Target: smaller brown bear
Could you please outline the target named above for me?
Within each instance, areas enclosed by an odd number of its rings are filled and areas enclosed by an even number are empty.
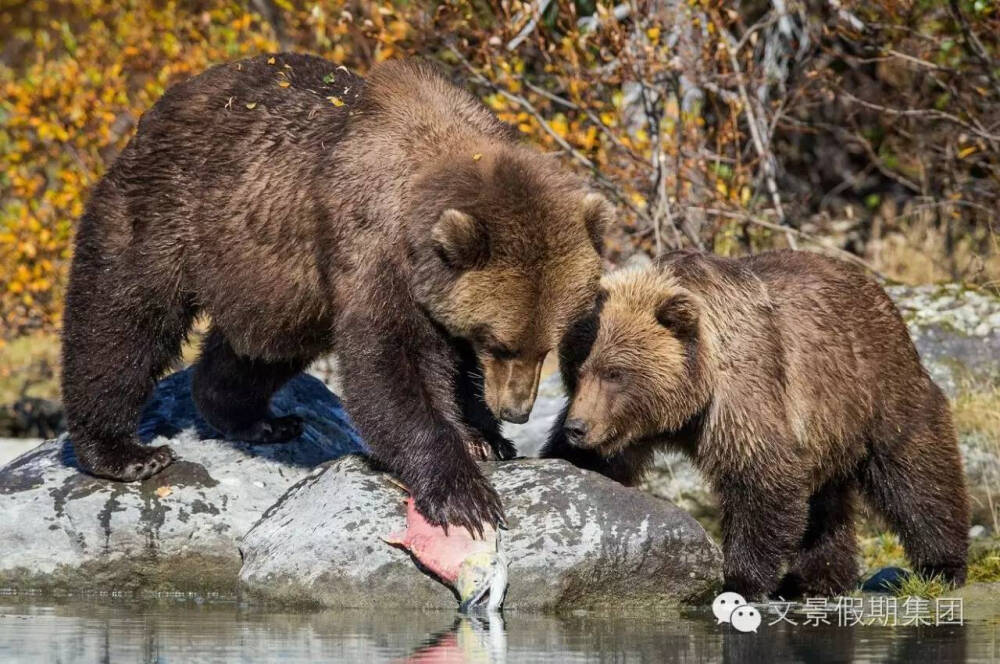
[[[917,571],[959,584],[965,581],[969,508],[961,462],[947,400],[923,368],[902,319],[884,290],[853,266],[812,253],[784,251],[731,260],[693,252],[672,253],[650,270],[622,270],[603,279],[604,295],[592,316],[577,323],[560,344],[561,366],[570,401],[553,430],[542,456],[564,458],[631,486],[639,481],[657,449],[669,445],[688,453],[719,497],[722,516],[725,588],[752,598],[771,593],[785,597],[843,592],[856,582],[855,492],[859,492],[899,536]]]

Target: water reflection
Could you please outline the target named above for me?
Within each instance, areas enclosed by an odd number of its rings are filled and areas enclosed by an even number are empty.
[[[961,627],[863,627],[762,625],[758,633],[741,634],[726,625],[717,625],[709,610],[673,615],[598,616],[590,614],[558,617],[508,612],[504,618],[464,618],[445,612],[344,611],[313,613],[275,613],[228,604],[75,602],[66,604],[0,602],[0,662],[152,662],[161,663],[211,661],[266,662],[304,662],[309,661],[449,663],[566,662],[673,662],[685,664],[707,662],[941,662],[996,661],[1000,658],[996,621],[977,621]]]

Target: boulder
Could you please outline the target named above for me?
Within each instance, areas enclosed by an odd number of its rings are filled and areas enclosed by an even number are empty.
[[[0,521],[0,588],[54,592],[186,592],[233,597],[242,588],[258,598],[335,606],[410,606],[456,608],[452,591],[420,571],[407,554],[380,539],[405,525],[401,490],[358,455],[366,452],[340,403],[319,379],[301,374],[276,394],[271,406],[277,414],[299,414],[306,424],[302,437],[285,445],[255,446],[222,440],[197,414],[190,397],[190,373],[184,370],[161,381],[142,417],[139,437],[150,444],[170,444],[180,458],[163,472],[141,483],[122,484],[81,474],[66,436],[45,442],[0,469],[3,517]],[[539,607],[669,603],[705,596],[720,578],[720,552],[694,520],[671,504],[556,461],[522,460],[483,466],[503,496],[512,529],[506,534],[512,560],[510,602],[516,607]]]
[[[901,311],[923,362],[928,371],[949,397],[953,398],[970,387],[1000,382],[1000,298],[985,291],[965,288],[957,284],[912,287],[892,286],[887,289]]]
[[[501,534],[511,562],[506,607],[525,609],[567,609],[602,607],[647,607],[709,598],[721,582],[721,552],[694,519],[673,504],[558,460],[520,460],[482,465],[504,502],[509,528]],[[456,594],[430,576],[416,572],[409,554],[381,540],[405,525],[403,491],[359,456],[352,456],[322,465],[294,486],[273,506],[244,538],[241,546],[244,562],[240,575],[242,589],[254,598],[338,608],[361,607],[455,608]]]
[[[299,439],[284,445],[254,446],[220,440],[197,414],[191,401],[189,371],[180,372],[161,381],[143,416],[139,437],[156,444],[169,443],[180,458],[168,468],[145,482],[124,484],[95,478],[79,472],[69,440],[64,436],[45,443],[9,463],[0,472],[3,517],[0,521],[0,587],[59,591],[82,590],[170,590],[232,594],[241,562],[237,542],[290,485],[307,476],[318,463],[365,449],[350,425],[338,399],[316,379],[305,375],[296,377],[276,395],[271,405],[278,414],[298,414],[305,419],[305,431]]]

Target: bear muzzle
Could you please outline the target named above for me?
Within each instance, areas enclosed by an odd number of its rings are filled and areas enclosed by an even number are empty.
[[[545,355],[536,360],[515,359],[507,360],[489,360],[484,363],[486,401],[496,417],[504,421],[519,424],[527,422],[536,398],[542,363]]]
[[[576,447],[581,447],[585,445],[587,435],[589,428],[586,422],[579,418],[573,418],[566,421],[563,428],[567,441],[572,445]]]

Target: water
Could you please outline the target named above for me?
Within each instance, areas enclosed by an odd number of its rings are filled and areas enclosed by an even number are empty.
[[[205,604],[171,601],[148,603],[103,600],[55,603],[33,598],[29,604],[10,597],[0,599],[0,662],[159,662],[364,662],[476,663],[529,662],[681,662],[982,662],[1000,661],[1000,622],[993,618],[968,621],[964,626],[914,627],[856,627],[820,626],[766,625],[773,617],[766,615],[758,633],[739,633],[727,625],[716,625],[709,609],[659,616],[638,614],[623,616],[585,614],[557,617],[508,611],[503,618],[471,620],[448,612],[388,611],[369,610],[304,613],[266,611],[228,603]]]

